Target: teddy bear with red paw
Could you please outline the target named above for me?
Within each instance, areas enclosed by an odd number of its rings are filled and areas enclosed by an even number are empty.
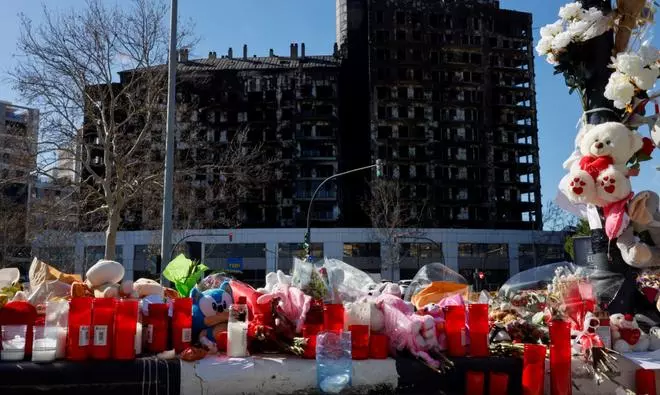
[[[626,165],[630,158],[643,147],[643,141],[640,134],[617,122],[609,122],[598,125],[586,125],[580,132],[576,140],[577,151],[565,164],[570,170],[560,183],[560,188],[572,203],[582,203],[603,206],[626,199],[631,194],[631,187],[628,170]]]

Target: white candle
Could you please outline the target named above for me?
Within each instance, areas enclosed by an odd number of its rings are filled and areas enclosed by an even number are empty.
[[[142,351],[142,342],[143,330],[141,322],[137,322],[135,340],[134,346],[136,355],[140,355]]]
[[[227,356],[232,357],[247,357],[247,340],[248,322],[230,322],[228,325]]]
[[[33,342],[32,362],[49,362],[55,360],[56,355],[57,351],[57,339],[47,338],[43,338],[39,339],[35,339]]]
[[[25,355],[25,345],[26,341],[25,337],[23,337],[16,335],[14,338],[5,340],[2,341],[2,350],[0,353],[0,359],[8,361],[16,361],[23,360]]]

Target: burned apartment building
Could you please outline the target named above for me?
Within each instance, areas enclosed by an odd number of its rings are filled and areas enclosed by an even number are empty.
[[[324,56],[308,56],[305,51],[305,44],[290,44],[290,54],[276,55],[272,49],[266,57],[248,56],[247,46],[236,56],[231,48],[224,55],[211,52],[205,58],[191,59],[186,49],[179,52],[177,92],[177,124],[174,205],[175,227],[181,229],[224,228],[228,227],[267,228],[304,226],[308,205],[317,186],[326,178],[337,173],[339,166],[339,103],[338,90],[340,63],[338,52]],[[217,186],[226,180],[222,170],[213,166],[243,132],[245,146],[259,146],[272,176],[261,185],[251,187],[250,193],[231,205],[226,197],[227,190],[218,192]],[[315,227],[336,226],[339,217],[339,191],[336,183],[327,183],[317,195],[311,217]],[[123,213],[122,230],[154,229],[160,227],[160,193],[156,190],[152,204],[135,204]],[[164,159],[165,119],[163,114],[153,123],[145,154],[151,164],[161,166]],[[96,162],[101,163],[102,150],[98,150]],[[195,169],[193,173],[180,171],[187,168]],[[121,81],[130,77],[122,72]]]
[[[387,0],[337,0],[337,41],[342,49],[342,85],[351,90],[348,102],[344,101],[343,134],[352,137],[350,155],[363,165],[378,158],[385,160],[388,175],[405,185],[401,193],[413,203],[431,210],[426,226],[442,228],[460,227],[510,229],[538,229],[542,228],[531,14],[501,9],[497,0]],[[358,152],[371,152],[371,158],[359,158]],[[364,134],[363,130],[370,130],[370,137]]]

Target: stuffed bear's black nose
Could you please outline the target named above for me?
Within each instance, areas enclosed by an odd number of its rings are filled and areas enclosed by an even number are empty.
[[[596,148],[599,149],[603,148],[603,143],[600,142],[596,144]]]

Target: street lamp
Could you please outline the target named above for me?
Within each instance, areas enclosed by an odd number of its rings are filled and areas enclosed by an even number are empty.
[[[311,197],[307,212],[306,227],[306,232],[304,236],[304,241],[303,245],[307,259],[310,259],[311,239],[311,215],[314,199],[323,186],[325,184],[329,181],[345,175],[369,169],[376,168],[376,174],[379,178],[383,176],[383,160],[377,159],[375,164],[354,169],[333,175],[323,180],[315,190]]]

